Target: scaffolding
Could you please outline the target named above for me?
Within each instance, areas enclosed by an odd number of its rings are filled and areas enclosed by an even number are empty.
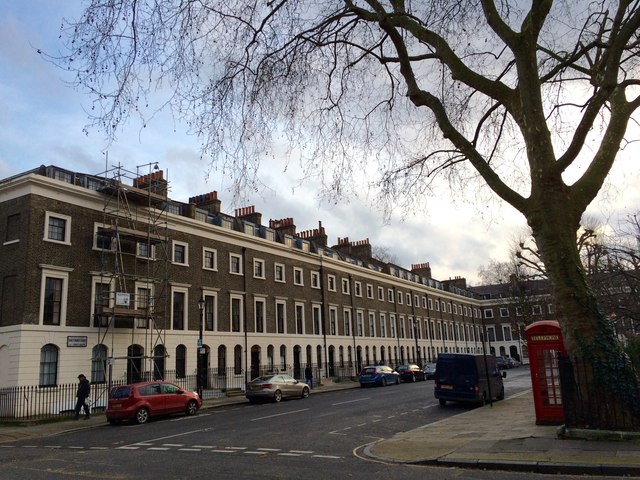
[[[110,345],[106,362],[109,385],[112,381],[113,366],[126,359],[126,381],[130,383],[164,377],[166,358],[166,330],[168,326],[168,268],[170,257],[167,216],[168,196],[168,184],[156,162],[136,167],[136,173],[127,170],[120,165],[113,166],[100,175],[103,181],[98,191],[104,194],[105,200],[102,224],[95,231],[95,247],[100,257],[100,283],[96,286],[95,301],[95,316],[100,345]]]

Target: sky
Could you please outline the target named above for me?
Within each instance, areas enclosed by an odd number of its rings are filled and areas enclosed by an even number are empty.
[[[383,248],[392,255],[400,266],[410,269],[412,264],[429,262],[435,279],[442,280],[462,276],[472,285],[479,284],[478,271],[492,260],[508,261],[511,241],[527,229],[524,218],[511,207],[496,200],[488,205],[473,205],[452,201],[452,195],[445,193],[429,200],[427,209],[393,213],[389,219],[384,217],[375,198],[369,198],[364,194],[356,198],[346,198],[337,203],[322,200],[312,181],[301,184],[293,171],[285,170],[282,162],[267,165],[261,178],[268,188],[258,193],[245,192],[245,203],[236,203],[223,178],[207,174],[207,165],[201,160],[198,139],[187,134],[187,127],[161,115],[143,129],[134,124],[128,125],[109,146],[102,133],[97,128],[84,132],[90,98],[65,84],[64,72],[46,61],[37,53],[38,49],[54,53],[60,50],[60,27],[62,18],[78,18],[83,4],[75,0],[3,0],[0,4],[0,180],[42,165],[52,165],[89,174],[100,174],[118,165],[133,172],[149,173],[144,166],[157,161],[170,183],[170,198],[185,202],[192,196],[216,190],[226,213],[233,214],[235,208],[254,205],[267,225],[270,219],[293,218],[299,232],[316,228],[321,221],[331,246],[346,237],[353,241],[368,239],[374,248]],[[587,211],[591,217],[617,220],[626,214],[637,212],[640,204],[637,152],[627,149],[612,173],[610,184]]]

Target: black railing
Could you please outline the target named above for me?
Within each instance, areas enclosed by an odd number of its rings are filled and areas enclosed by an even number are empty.
[[[71,383],[48,387],[28,386],[0,388],[0,420],[37,420],[74,415],[78,383]],[[242,394],[245,390],[245,372],[232,367],[223,369],[213,368],[207,369],[203,387],[203,400],[211,399],[229,395]],[[354,377],[354,365],[311,364],[314,386],[318,386],[327,375],[337,381]],[[109,388],[128,383],[123,378],[107,383],[92,383],[90,396],[87,402],[92,412],[102,412],[106,408]],[[304,372],[306,365],[295,366],[289,365],[253,367],[247,374],[246,382],[258,376],[276,373],[286,373],[304,382]],[[165,370],[163,380],[171,382],[186,390],[195,391],[197,386],[197,374],[177,375],[176,370]],[[143,380],[152,378],[151,372],[141,372],[139,377]]]
[[[637,416],[632,413],[633,407],[629,408],[634,402],[638,402],[638,396],[640,392],[630,393],[614,384],[617,380],[614,371],[603,372],[596,369],[593,364],[563,355],[559,355],[558,364],[561,386],[563,409],[566,428],[598,429],[620,429],[622,425],[627,430],[640,430]],[[602,374],[607,375],[606,379],[595,377]],[[601,387],[608,384],[607,388]]]

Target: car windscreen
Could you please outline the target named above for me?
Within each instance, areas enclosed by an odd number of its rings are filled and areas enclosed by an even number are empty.
[[[361,375],[371,375],[376,373],[376,369],[374,368],[365,368],[361,371]]]
[[[125,398],[129,397],[131,392],[131,387],[129,386],[122,386],[118,387],[115,387],[111,389],[110,394],[110,398],[114,399],[118,399]]]
[[[446,383],[458,383],[468,381],[475,381],[477,378],[477,373],[475,363],[475,359],[472,357],[462,357],[460,358],[449,358],[439,359],[437,364],[436,373],[441,382]]]

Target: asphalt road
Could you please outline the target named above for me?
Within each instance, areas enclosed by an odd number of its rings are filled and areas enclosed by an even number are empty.
[[[0,479],[26,480],[83,478],[134,479],[256,479],[306,479],[349,478],[370,480],[374,478],[433,479],[485,479],[544,478],[539,475],[448,469],[378,462],[363,455],[363,447],[381,439],[465,411],[469,408],[451,404],[442,409],[433,397],[433,381],[382,388],[352,389],[314,395],[307,399],[253,405],[248,403],[204,411],[194,417],[176,417],[154,421],[144,425],[107,426],[49,437],[4,444],[0,450]],[[523,368],[509,371],[505,385],[507,397],[530,386],[528,371]]]

